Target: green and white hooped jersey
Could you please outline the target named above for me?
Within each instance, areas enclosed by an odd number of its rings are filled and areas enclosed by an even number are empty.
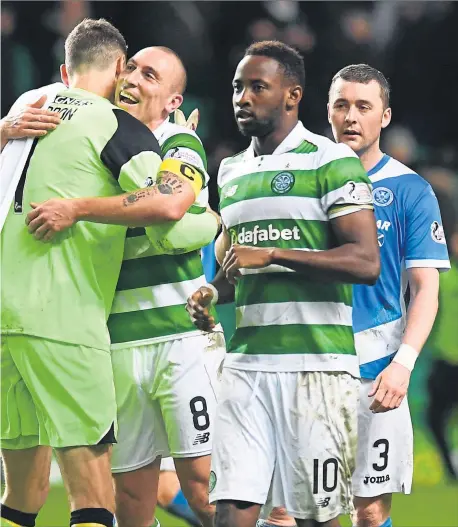
[[[325,137],[310,133],[300,122],[271,155],[255,156],[252,144],[247,150],[222,162],[218,176],[221,216],[233,242],[252,246],[315,251],[326,250],[338,245],[328,220],[366,208],[373,208],[370,182],[358,158],[348,146],[334,143]],[[352,327],[352,285],[309,281],[307,276],[277,264],[260,269],[244,269],[236,287],[236,331],[229,344],[225,365],[236,369],[266,371],[344,371],[359,377],[358,361],[355,350]]]
[[[123,262],[108,324],[113,349],[149,344],[200,334],[191,321],[185,307],[188,296],[206,283],[201,258],[200,250],[178,255],[157,254],[143,228],[134,228],[127,231]],[[180,159],[196,167],[205,175],[208,183],[206,155],[201,141],[194,132],[184,127],[170,123],[167,119],[154,133],[161,147],[163,159],[172,158]],[[208,203],[208,189],[204,188],[192,208],[195,213],[204,212]]]

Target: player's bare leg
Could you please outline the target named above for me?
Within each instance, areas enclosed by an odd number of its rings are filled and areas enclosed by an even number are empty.
[[[210,504],[208,491],[211,462],[210,455],[191,458],[174,458],[176,471],[180,482],[183,493],[192,509],[202,523],[203,527],[213,527],[215,514],[215,506]]]
[[[160,506],[165,508],[168,504],[178,492],[180,488],[180,483],[177,476],[176,472],[172,471],[166,471],[162,470],[160,473],[157,496],[157,501]]]
[[[222,500],[217,502],[216,508],[215,527],[256,527],[256,523],[260,513],[261,505],[249,502],[232,500]]]
[[[354,500],[355,510],[356,508],[355,517],[352,524],[356,527],[384,527],[390,517],[392,494],[386,494],[376,497],[355,497]]]
[[[105,509],[113,514],[115,510],[114,492],[112,483],[110,459],[111,451],[111,445],[107,444],[86,446],[56,449],[56,455],[60,468],[65,487],[68,493],[71,512],[82,509]]]
[[[9,450],[3,449],[2,453],[5,475],[5,490],[2,499],[2,504],[12,509],[26,513],[37,514],[45,502],[49,491],[49,481],[52,451],[50,447],[44,446],[39,446],[21,450]]]
[[[338,518],[333,519],[326,522],[318,522],[314,520],[306,519],[308,520],[300,519],[296,519],[297,526],[300,527],[340,527],[340,524]]]
[[[149,527],[154,525],[155,512],[157,500],[158,484],[160,469],[161,457],[159,456],[152,463],[134,471],[114,474],[116,498],[116,519],[118,527]]]
[[[271,511],[267,520],[259,520],[257,526],[258,527],[296,527],[296,522],[293,517],[288,515],[286,509],[283,507],[275,507]]]
[[[159,480],[157,496],[157,505],[159,506],[174,516],[183,519],[191,525],[201,527],[201,522],[197,518],[195,514],[190,507],[181,489],[179,480],[175,470],[168,470],[161,466],[161,470]]]

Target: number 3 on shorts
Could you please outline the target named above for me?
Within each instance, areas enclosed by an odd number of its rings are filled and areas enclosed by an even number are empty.
[[[209,416],[207,410],[207,404],[205,398],[201,396],[197,396],[190,400],[190,407],[193,419],[193,423],[196,430],[201,431],[208,429],[210,425],[210,421]]]
[[[379,452],[381,460],[381,464],[377,463],[372,465],[373,469],[377,471],[383,471],[387,468],[388,464],[389,441],[386,439],[380,439],[375,441],[373,445],[374,448],[383,447],[383,450]]]

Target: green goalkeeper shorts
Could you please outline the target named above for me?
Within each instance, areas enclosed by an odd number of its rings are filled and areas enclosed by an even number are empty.
[[[110,353],[101,350],[29,336],[19,336],[3,335],[0,348],[1,368],[1,449],[22,449],[42,445],[58,448],[89,445],[95,445],[101,442],[114,442],[114,430],[116,426],[116,404]]]

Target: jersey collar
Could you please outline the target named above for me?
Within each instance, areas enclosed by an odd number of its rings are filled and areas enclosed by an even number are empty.
[[[170,117],[167,117],[153,132],[153,133],[158,141],[159,139],[165,130],[170,121]]]
[[[383,156],[377,164],[366,173],[369,177],[374,175],[382,169],[388,162],[391,158],[391,157],[386,154],[383,155]]]
[[[300,120],[296,125],[280,144],[276,148],[271,155],[277,155],[285,153],[295,149],[300,145],[306,136],[307,130]],[[252,158],[256,157],[254,149],[253,139],[246,152],[247,157]]]

